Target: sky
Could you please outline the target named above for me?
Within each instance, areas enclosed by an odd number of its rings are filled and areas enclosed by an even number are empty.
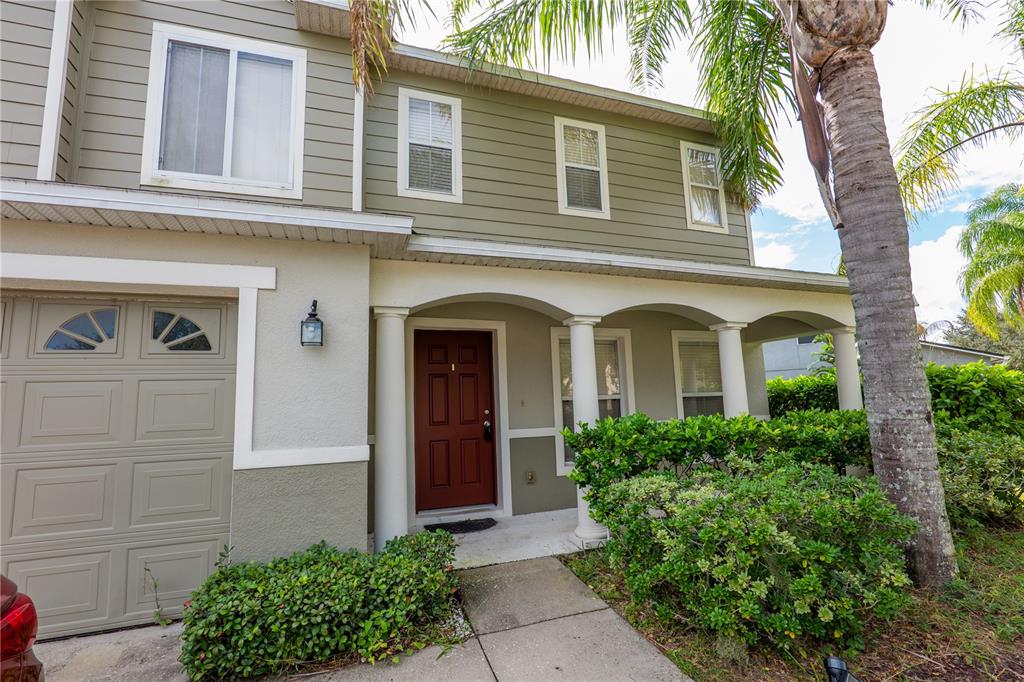
[[[874,51],[888,133],[893,142],[912,115],[928,103],[935,90],[958,86],[965,73],[994,73],[1007,67],[1015,56],[1007,42],[993,38],[1003,8],[998,1],[984,11],[987,16],[964,27],[946,20],[940,12],[905,0],[889,8],[886,30]],[[910,230],[912,276],[920,321],[954,320],[963,305],[956,276],[964,263],[955,246],[964,222],[964,213],[972,201],[1000,184],[1024,181],[1024,139],[1011,143],[1000,140],[965,154],[960,190],[949,197],[939,210],[921,218]],[[821,206],[798,123],[793,117],[780,121],[779,144],[784,159],[782,187],[766,199],[752,217],[756,265],[833,273],[839,261],[840,244]],[[536,70],[571,79],[620,90],[629,90],[628,55],[623,34],[609,35],[602,56],[589,60],[581,49],[575,63],[554,62]],[[671,52],[661,90],[641,93],[685,105],[701,107],[697,94],[697,70],[684,42]],[[446,5],[432,3],[436,18],[425,14],[399,38],[403,43],[437,49],[445,33]]]

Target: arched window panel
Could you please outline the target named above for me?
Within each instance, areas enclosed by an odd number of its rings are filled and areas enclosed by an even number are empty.
[[[99,307],[86,304],[46,304],[40,306],[37,323],[40,337],[45,336],[45,341],[39,350],[45,353],[112,353],[117,351],[116,339],[118,323],[119,307]],[[54,320],[62,319],[59,323],[54,324]]]
[[[206,307],[184,308],[155,305],[148,309],[149,325],[151,332],[147,347],[148,354],[171,354],[192,352],[217,353],[223,319],[223,309],[219,307]]]

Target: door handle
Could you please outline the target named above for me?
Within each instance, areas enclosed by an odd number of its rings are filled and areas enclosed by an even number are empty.
[[[484,439],[488,441],[493,440],[493,429],[491,421],[483,421],[484,435]]]

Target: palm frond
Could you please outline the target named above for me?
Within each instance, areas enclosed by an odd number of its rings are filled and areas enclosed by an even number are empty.
[[[1008,0],[1006,8],[1006,12],[998,35],[1007,39],[1016,50],[1024,57],[1024,0]]]
[[[415,27],[415,7],[423,7],[428,13],[434,14],[427,0],[351,0],[349,7],[351,29],[353,82],[357,88],[372,94],[374,81],[382,78],[386,72],[386,56],[392,47],[395,33],[400,32],[407,27]]]
[[[947,19],[961,24],[962,26],[983,17],[983,10],[987,8],[987,3],[980,0],[921,0],[921,5],[927,8],[938,8]]]
[[[472,65],[488,62],[519,67],[526,65],[549,65],[552,55],[569,62],[576,58],[579,44],[582,39],[587,57],[592,57],[600,53],[605,33],[623,21],[629,3],[611,0],[495,0],[485,10],[478,23],[448,36],[443,43],[444,48],[464,58]],[[453,23],[460,23],[467,10],[463,8]]]
[[[662,85],[662,72],[670,51],[680,37],[689,31],[691,24],[691,10],[687,0],[632,0],[626,10],[627,36],[630,53],[630,74],[632,85],[642,91]]]
[[[958,88],[939,92],[934,102],[919,111],[907,127],[895,147],[896,168],[905,207],[910,218],[937,206],[957,184],[958,174],[957,163],[966,146],[981,146],[997,135],[1013,139],[1024,133],[1024,77],[1017,73],[1006,72],[984,79],[976,78],[973,73],[965,75]]]
[[[728,184],[749,207],[757,206],[758,198],[775,190],[781,183],[782,156],[776,144],[777,119],[781,108],[793,105],[790,65],[782,23],[770,3],[757,0],[709,0],[703,4],[696,22],[698,27],[692,50],[700,65],[700,91],[707,101],[707,108],[716,121],[718,135],[721,141],[723,174]]]

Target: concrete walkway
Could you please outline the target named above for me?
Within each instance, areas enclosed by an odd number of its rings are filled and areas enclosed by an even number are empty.
[[[603,602],[556,558],[547,557],[460,571],[464,609],[475,635],[446,653],[434,646],[402,659],[399,664],[357,665],[316,675],[300,676],[320,682],[435,680],[447,682],[506,681],[689,680],[674,665]],[[177,663],[181,623],[165,628],[151,627],[38,644],[35,652],[44,663],[48,682],[123,681],[169,681],[186,680]]]
[[[651,681],[689,681],[679,669],[610,608],[556,558],[547,557],[459,571],[464,608],[476,636],[439,659],[437,649],[426,649],[394,666],[355,666],[313,678],[322,682],[385,681],[399,680],[478,681]]]

